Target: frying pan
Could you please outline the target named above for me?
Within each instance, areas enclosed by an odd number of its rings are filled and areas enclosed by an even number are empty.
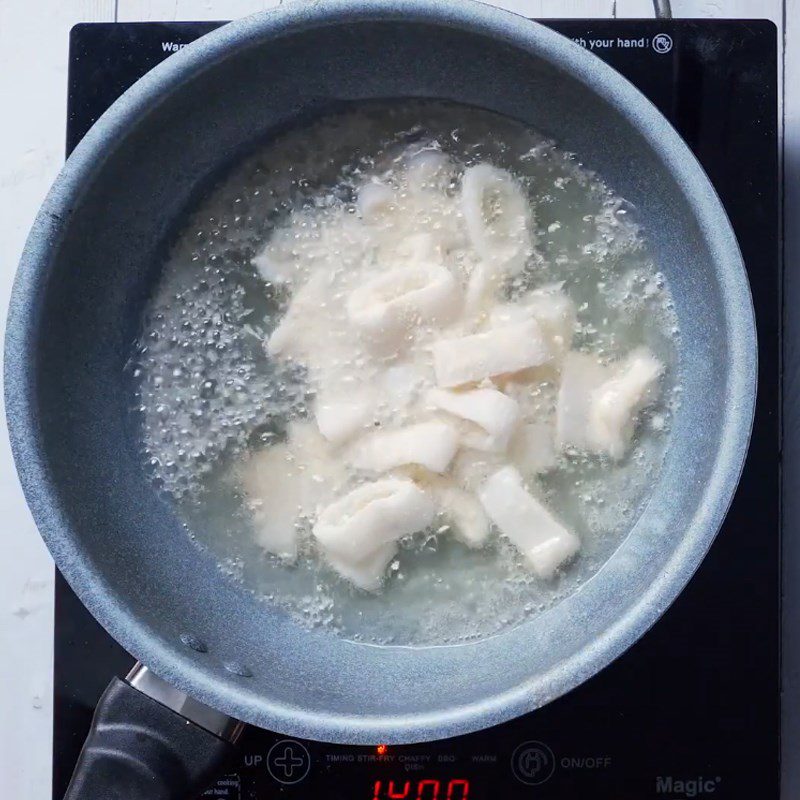
[[[101,777],[76,782],[85,797],[181,796],[180,780],[204,778],[215,745],[198,743],[208,729],[225,739],[224,715],[291,735],[340,743],[411,742],[442,738],[490,726],[544,705],[597,673],[646,631],[685,586],[715,537],[733,495],[747,449],[755,400],[756,340],[748,283],[733,232],[715,192],[687,146],[649,102],[613,70],[569,40],[518,16],[468,2],[335,0],[289,7],[224,26],[166,60],[121,97],[95,125],[69,158],[36,219],[15,282],[6,335],[5,385],[8,420],[17,468],[34,518],[61,572],[99,622],[148,668],[126,684],[113,685],[95,719],[95,746],[84,761]],[[155,491],[141,468],[123,373],[145,304],[159,276],[165,245],[207,182],[266,135],[351,101],[409,97],[443,99],[485,108],[522,121],[557,141],[635,205],[658,264],[671,287],[682,332],[679,353],[683,396],[661,473],[647,507],[609,561],[576,592],[540,615],[500,635],[457,647],[378,647],[347,641],[323,630],[304,630],[227,579],[187,537],[176,513]],[[167,706],[186,711],[200,739],[182,741]],[[124,772],[131,781],[120,795],[108,788]],[[168,773],[162,793],[152,793],[159,774]]]

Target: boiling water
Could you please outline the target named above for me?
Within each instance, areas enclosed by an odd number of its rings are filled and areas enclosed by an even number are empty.
[[[657,478],[678,396],[676,352],[678,332],[668,289],[653,263],[630,206],[573,157],[516,122],[477,110],[442,104],[420,103],[388,106],[375,105],[326,119],[267,145],[238,166],[212,190],[178,235],[144,319],[133,362],[143,459],[155,485],[175,503],[190,535],[217,560],[224,574],[307,625],[325,625],[350,639],[404,644],[442,644],[481,638],[516,624],[571,593],[606,561],[637,518]],[[561,281],[578,309],[578,326],[573,346],[616,358],[645,343],[667,366],[658,403],[642,413],[633,448],[620,464],[572,454],[540,479],[548,507],[583,539],[579,556],[553,581],[536,580],[502,538],[483,550],[472,550],[432,530],[404,543],[380,594],[360,593],[306,555],[294,567],[280,564],[255,543],[250,516],[231,473],[245,453],[282,440],[288,420],[307,416],[309,395],[302,371],[266,357],[263,342],[288,305],[288,291],[262,282],[250,261],[294,209],[354,209],[356,186],[379,166],[388,170],[409,143],[427,141],[464,166],[485,161],[510,171],[524,184],[535,212],[538,257],[526,275],[530,286]]]

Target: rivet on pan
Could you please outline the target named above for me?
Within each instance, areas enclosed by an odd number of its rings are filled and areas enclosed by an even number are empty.
[[[224,668],[231,673],[241,677],[252,677],[253,674],[251,670],[246,666],[237,662],[224,662]]]
[[[204,653],[208,652],[208,647],[203,641],[193,634],[187,633],[180,634],[180,639],[183,644],[199,653]]]

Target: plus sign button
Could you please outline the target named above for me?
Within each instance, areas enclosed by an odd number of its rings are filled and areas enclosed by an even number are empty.
[[[304,745],[294,740],[282,740],[275,743],[270,749],[267,756],[267,768],[271,776],[278,782],[282,784],[294,784],[303,780],[307,775],[310,769],[310,754]]]
[[[537,785],[546,782],[552,775],[555,769],[555,758],[552,751],[546,744],[536,741],[528,741],[517,747],[512,756],[511,762],[512,770],[516,778],[521,782],[528,785]]]

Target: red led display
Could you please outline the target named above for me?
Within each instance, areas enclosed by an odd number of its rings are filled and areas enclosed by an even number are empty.
[[[468,800],[470,784],[467,779],[454,779],[447,782],[433,779],[422,779],[415,782],[407,780],[403,781],[388,781],[376,780],[374,783],[372,800]]]

